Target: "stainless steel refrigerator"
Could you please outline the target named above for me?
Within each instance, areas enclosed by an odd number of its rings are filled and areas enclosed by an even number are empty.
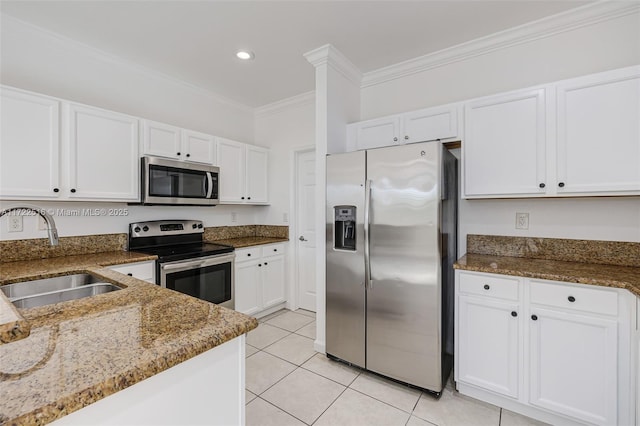
[[[457,225],[457,159],[439,142],[428,142],[327,156],[326,297],[326,350],[329,357],[347,362],[384,376],[428,390],[437,394],[441,392],[451,368],[453,351],[453,263],[456,257]]]

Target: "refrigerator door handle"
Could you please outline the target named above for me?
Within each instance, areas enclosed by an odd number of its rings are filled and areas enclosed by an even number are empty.
[[[366,180],[365,185],[365,195],[364,218],[364,249],[365,271],[365,288],[372,289],[373,285],[372,286],[370,263],[370,218],[371,186],[372,180]]]

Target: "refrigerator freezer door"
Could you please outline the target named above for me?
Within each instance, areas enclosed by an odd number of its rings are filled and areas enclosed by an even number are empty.
[[[359,151],[345,154],[331,155],[327,157],[326,267],[326,350],[328,354],[361,367],[365,367],[365,283],[364,260],[364,197],[365,169],[365,152]],[[350,245],[346,249],[340,239],[345,237],[345,231],[336,232],[336,226],[342,226],[351,219],[352,207],[355,207],[355,228],[350,222],[347,231],[349,236],[355,236],[355,251]]]
[[[370,215],[370,256],[371,284],[367,291],[367,369],[398,380],[438,392],[442,390],[441,353],[441,293],[440,280],[439,225],[441,144],[432,142],[371,150],[367,152],[367,178],[371,183]]]

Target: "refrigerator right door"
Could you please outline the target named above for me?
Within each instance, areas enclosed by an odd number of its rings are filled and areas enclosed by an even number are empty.
[[[366,354],[367,369],[392,378],[437,392],[442,391],[441,352],[441,256],[439,250],[439,226],[441,146],[437,141],[371,150],[367,151],[367,177],[369,185],[369,223],[370,281],[367,291],[367,331]]]

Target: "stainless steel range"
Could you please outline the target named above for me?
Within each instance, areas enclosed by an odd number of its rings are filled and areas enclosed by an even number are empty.
[[[228,245],[205,243],[203,239],[204,228],[202,221],[192,220],[163,220],[133,223],[129,224],[129,250],[158,256],[156,263],[156,284],[201,299],[232,309],[234,309],[234,248]]]

